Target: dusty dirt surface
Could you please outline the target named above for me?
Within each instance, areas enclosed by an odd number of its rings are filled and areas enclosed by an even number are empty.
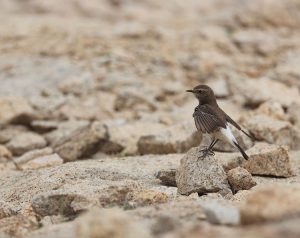
[[[164,238],[223,237],[300,237],[300,49],[300,0],[218,0],[208,1],[187,0],[183,1],[139,0],[95,0],[83,1],[0,0],[0,237],[71,238],[114,238],[159,237]],[[254,136],[255,142],[234,129],[237,139],[250,158],[245,162],[238,152],[228,144],[221,143],[216,146],[216,155],[199,160],[197,146],[209,144],[208,137],[196,131],[192,115],[197,102],[193,96],[184,91],[200,84],[207,84],[214,89],[220,106]]]

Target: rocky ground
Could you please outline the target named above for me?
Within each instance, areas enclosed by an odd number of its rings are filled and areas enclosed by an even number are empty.
[[[284,236],[288,238],[300,236],[300,80],[300,0],[216,0],[212,1],[108,0],[76,1],[0,0],[0,131],[0,237],[69,238],[129,238],[260,237],[275,238]],[[196,101],[186,90],[201,83],[210,85],[214,90],[221,107],[255,137],[254,141],[234,130],[239,142],[251,157],[247,162],[229,144],[219,143],[216,147],[216,155],[199,159],[199,145],[208,145],[209,139],[196,131],[192,116]]]

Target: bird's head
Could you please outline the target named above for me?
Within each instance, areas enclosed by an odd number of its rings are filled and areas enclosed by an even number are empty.
[[[209,86],[205,85],[199,85],[190,90],[185,90],[188,92],[190,92],[194,94],[195,96],[199,101],[202,104],[213,102],[215,102],[216,101],[215,96],[213,91]]]

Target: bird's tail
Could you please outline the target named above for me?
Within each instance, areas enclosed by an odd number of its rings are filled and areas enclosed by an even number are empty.
[[[241,129],[241,131],[253,141],[256,139],[250,134],[245,131],[246,130]]]
[[[233,142],[237,148],[238,148],[245,160],[248,160],[249,157],[248,156],[244,151],[238,144],[239,143]]]

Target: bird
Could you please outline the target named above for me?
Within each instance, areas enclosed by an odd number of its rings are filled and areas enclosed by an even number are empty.
[[[237,123],[220,108],[217,102],[215,95],[213,91],[209,86],[205,85],[198,85],[192,89],[186,91],[194,94],[194,95],[198,100],[199,104],[195,107],[194,111],[193,116],[197,130],[202,132],[204,134],[208,134],[211,136],[212,140],[210,145],[201,151],[203,156],[205,157],[208,155],[214,155],[213,148],[219,140],[224,141],[229,143],[239,150],[245,160],[248,160],[248,156],[238,143],[231,130],[228,124],[230,124],[246,135],[253,140],[253,138],[251,135],[241,128],[241,126]]]

